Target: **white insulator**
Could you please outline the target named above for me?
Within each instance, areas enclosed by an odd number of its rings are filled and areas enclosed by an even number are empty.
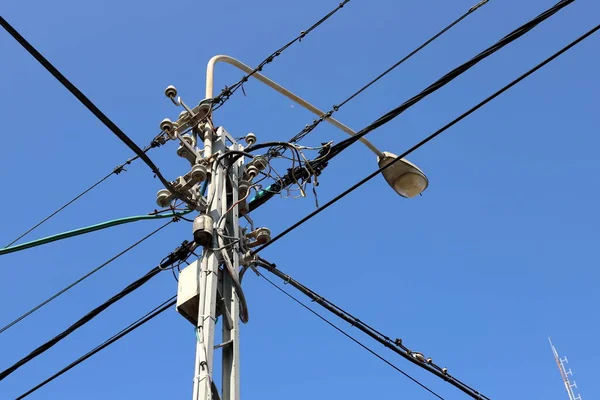
[[[165,208],[170,204],[171,198],[171,193],[170,191],[166,189],[161,189],[163,190],[158,191],[156,201],[159,206],[163,208]]]
[[[172,121],[168,118],[166,118],[161,121],[160,126],[161,131],[162,131],[170,135],[170,137],[174,127],[174,126]]]
[[[246,143],[250,146],[256,143],[257,139],[256,135],[252,133],[248,133],[245,137],[245,139]]]
[[[177,90],[173,85],[169,85],[165,90],[165,96],[171,99],[174,99],[177,95]]]
[[[195,165],[194,165],[191,171],[191,178],[196,182],[201,182],[207,179],[207,168],[205,165],[201,164],[197,164]]]

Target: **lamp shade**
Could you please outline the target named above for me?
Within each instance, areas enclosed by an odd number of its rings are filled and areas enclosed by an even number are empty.
[[[391,166],[385,169],[382,173],[385,179],[392,188],[401,196],[407,198],[412,198],[422,193],[428,186],[428,180],[424,173],[415,165],[404,159],[399,160]],[[397,157],[395,154],[383,151],[382,156],[378,157],[378,162],[380,169],[394,161]]]

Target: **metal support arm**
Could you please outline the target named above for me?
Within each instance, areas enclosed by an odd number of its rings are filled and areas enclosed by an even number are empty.
[[[206,98],[212,98],[214,94],[214,72],[215,64],[219,62],[227,63],[247,73],[251,73],[254,69],[238,60],[226,55],[216,55],[209,60],[207,67],[206,94]],[[320,117],[327,114],[280,85],[256,71],[252,76],[258,80],[316,115]],[[351,136],[357,135],[355,131],[330,116],[326,121],[335,126]],[[382,152],[364,137],[359,140],[369,148],[374,153],[379,157],[383,156]]]

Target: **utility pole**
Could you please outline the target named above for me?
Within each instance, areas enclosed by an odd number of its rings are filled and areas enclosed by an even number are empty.
[[[177,95],[176,89],[170,85],[164,92],[174,104],[185,109],[174,123],[167,119],[161,121],[161,130],[180,143],[177,154],[189,161],[192,170],[173,181],[173,187],[180,192],[186,192],[195,202],[195,211],[199,212],[193,223],[194,242],[203,248],[201,257],[180,272],[178,283],[177,311],[195,326],[196,346],[193,385],[193,400],[239,400],[239,321],[247,322],[247,306],[239,300],[243,297],[239,280],[240,253],[244,243],[239,225],[240,210],[250,189],[249,182],[243,179],[248,174],[243,165],[245,158],[238,153],[244,148],[222,127],[215,129],[210,121],[210,102],[202,102],[192,110]],[[222,352],[222,371],[221,396],[214,380],[214,355],[216,348]],[[176,196],[164,188],[157,195],[157,203],[162,207],[170,207]],[[219,316],[222,323],[222,340],[216,345],[215,329]],[[251,133],[245,140],[251,145],[256,139]],[[249,181],[256,177],[255,173],[250,175]]]
[[[170,138],[181,142],[177,153],[188,160],[192,166],[192,171],[173,182],[173,186],[180,191],[189,191],[189,195],[196,200],[199,214],[195,219],[193,229],[195,242],[203,247],[202,257],[181,271],[178,284],[177,311],[193,324],[196,330],[196,351],[193,385],[193,400],[240,400],[240,382],[239,321],[247,322],[247,310],[239,279],[239,269],[242,264],[248,267],[247,255],[252,247],[270,242],[270,231],[266,228],[255,228],[250,220],[250,232],[242,231],[239,224],[240,214],[248,218],[249,207],[246,198],[253,180],[267,165],[268,161],[255,156],[248,165],[244,165],[244,157],[238,154],[245,148],[221,127],[215,130],[210,120],[210,101],[213,97],[215,63],[225,62],[248,73],[252,71],[250,67],[230,57],[221,55],[213,58],[208,62],[205,101],[192,109],[177,97],[177,90],[171,86],[164,91],[175,105],[185,108],[177,121],[164,120],[160,129],[169,134]],[[253,77],[320,117],[326,113],[258,72],[253,72]],[[214,380],[214,350],[222,351],[221,396]],[[166,189],[159,191],[157,203],[166,208],[176,197]],[[330,116],[327,121],[351,136],[356,135],[354,131]],[[222,323],[222,339],[216,346],[215,329],[219,316]],[[362,142],[379,157],[384,157],[386,153],[381,152],[366,139],[361,137]],[[249,133],[244,140],[250,146],[256,142],[256,137]],[[202,182],[207,184],[207,191],[203,196],[198,188]],[[237,152],[237,157],[229,157],[224,154]],[[185,134],[191,129],[193,136]]]
[[[198,216],[194,224],[194,234],[197,239],[199,232],[207,234],[209,238],[205,244],[202,257],[196,263],[195,269],[198,292],[198,310],[196,324],[197,341],[193,387],[193,400],[214,400],[219,395],[214,380],[214,348],[222,350],[222,400],[239,400],[239,303],[233,279],[227,271],[227,267],[219,268],[220,264],[228,262],[237,275],[240,257],[238,245],[233,245],[226,249],[224,236],[231,237],[234,241],[240,239],[239,220],[238,187],[243,159],[238,160],[226,169],[226,162],[217,161],[228,148],[225,142],[230,142],[229,150],[239,150],[237,143],[222,127],[214,131],[208,126],[203,131],[204,159],[214,159],[211,164],[211,171],[208,175],[207,207],[205,213]],[[222,342],[215,347],[215,326],[218,315],[222,318]]]

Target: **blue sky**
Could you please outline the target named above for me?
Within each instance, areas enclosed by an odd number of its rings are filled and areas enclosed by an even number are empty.
[[[409,157],[427,173],[431,183],[424,196],[410,200],[398,198],[381,177],[372,181],[269,248],[263,255],[294,277],[375,327],[449,368],[450,373],[492,398],[567,399],[546,338],[551,335],[560,353],[567,355],[584,399],[598,396],[600,384],[595,377],[598,348],[598,211],[599,138],[600,40],[597,34]],[[206,63],[214,54],[227,54],[254,65],[333,8],[335,1],[174,2],[62,1],[3,4],[2,15],[141,146],[157,133],[160,120],[180,113],[162,94],[171,83],[189,104],[203,99]],[[2,31],[0,73],[3,144],[0,148],[3,215],[0,242],[7,243],[132,154],[10,37]],[[242,328],[242,398],[434,398],[251,274],[244,282],[250,309],[250,322]],[[354,0],[299,44],[294,45],[265,70],[265,74],[323,109],[330,108],[472,6],[475,0],[412,2]],[[173,310],[164,314],[34,394],[31,399],[170,399],[191,397],[195,337],[193,327]],[[600,4],[580,0],[368,137],[382,149],[398,154],[598,23]],[[551,5],[553,1],[495,0],[338,112],[338,119],[358,130]],[[9,321],[157,227],[159,222],[138,223],[0,257],[0,326]],[[159,260],[192,233],[188,222],[171,226],[30,318],[0,335],[0,368],[5,368],[157,264]],[[0,399],[14,398],[174,294],[177,286],[171,275],[164,273],[62,342],[0,383]],[[160,182],[139,162],[108,181],[35,232],[31,239],[107,220],[152,211]],[[314,117],[256,82],[250,82],[215,115],[215,122],[239,137],[253,131],[261,141],[289,139]],[[321,177],[318,192],[322,204],[376,168],[374,156],[358,144],[333,161]],[[277,233],[315,208],[311,196],[304,199],[273,199],[252,216],[257,223]],[[458,390],[414,367],[342,323],[344,327],[447,399],[467,398]],[[172,143],[150,154],[171,180],[186,170]],[[344,133],[323,125],[305,139],[307,146],[344,138]],[[229,66],[218,65],[216,88],[235,82],[241,74]]]

